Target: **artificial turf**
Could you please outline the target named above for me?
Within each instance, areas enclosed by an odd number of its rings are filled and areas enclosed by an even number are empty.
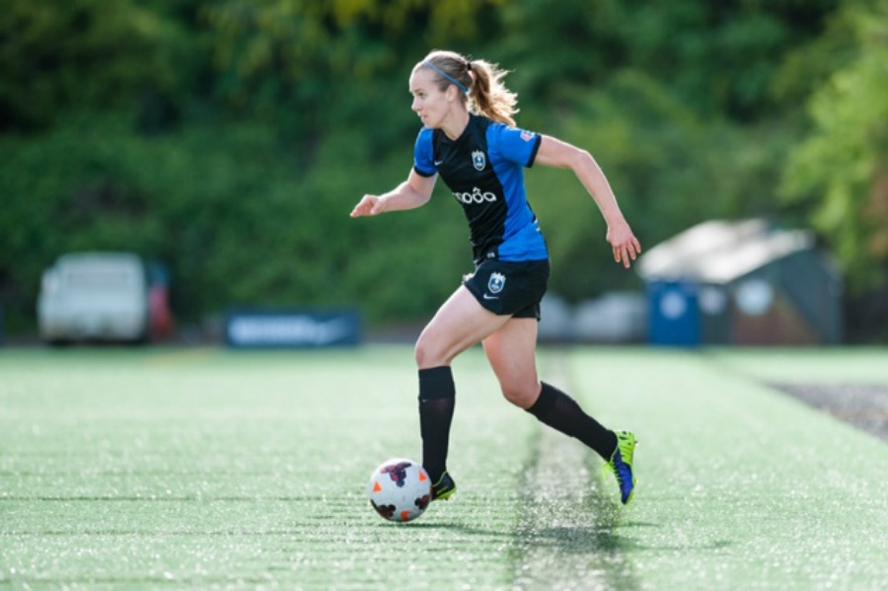
[[[458,391],[449,466],[460,488],[454,501],[436,502],[419,520],[402,526],[385,522],[368,506],[364,488],[373,468],[388,457],[421,458],[416,409],[416,375],[409,346],[367,347],[329,352],[238,353],[211,349],[0,351],[0,586],[138,587],[427,588],[651,588],[876,588],[888,578],[888,453],[884,443],[776,391],[769,380],[888,383],[888,352],[881,350],[672,351],[637,348],[542,350],[540,365],[609,427],[634,429],[640,441],[636,457],[639,490],[631,506],[620,507],[613,481],[599,476],[600,461],[578,443],[550,431],[503,399],[479,349],[469,351],[453,365]]]

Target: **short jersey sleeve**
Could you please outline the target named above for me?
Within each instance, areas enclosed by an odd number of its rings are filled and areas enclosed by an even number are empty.
[[[416,140],[414,154],[414,168],[418,174],[425,177],[429,177],[437,174],[437,168],[434,163],[434,158],[432,141],[433,137],[433,130],[426,128],[422,128],[419,133]]]
[[[488,137],[488,141],[493,144],[491,151],[496,153],[503,159],[527,167],[532,167],[543,136],[536,133],[518,128],[508,126],[495,122],[491,127],[491,132]]]

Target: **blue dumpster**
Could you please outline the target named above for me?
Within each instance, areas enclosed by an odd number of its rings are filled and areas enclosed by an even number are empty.
[[[671,346],[696,346],[700,344],[700,316],[698,302],[698,286],[693,282],[653,281],[648,284],[650,330],[649,335],[651,344]]]

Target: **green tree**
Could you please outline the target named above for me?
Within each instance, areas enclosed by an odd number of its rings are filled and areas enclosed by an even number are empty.
[[[527,0],[508,4],[501,10],[502,37],[488,49],[516,68],[515,76],[537,96],[563,104],[592,86],[605,83],[610,76],[626,67],[642,72],[669,88],[672,94],[703,116],[747,122],[770,118],[778,110],[773,87],[780,82],[782,56],[819,35],[839,1],[755,0],[740,2],[717,2],[686,0],[671,2],[652,2],[645,0],[567,0],[563,1]]]
[[[54,122],[58,114],[80,109],[124,108],[137,111],[144,110],[148,124],[158,108],[171,108],[171,97],[177,93],[191,55],[188,38],[177,24],[132,0],[50,0],[35,2],[28,0],[8,0],[0,15],[0,131],[25,131],[45,128]]]
[[[811,133],[794,152],[784,178],[783,193],[789,200],[807,203],[813,206],[812,222],[833,244],[855,287],[865,287],[884,280],[883,266],[888,262],[888,100],[888,9],[888,2],[881,0],[876,2],[850,5],[841,17],[851,24],[854,34],[847,42],[853,50],[853,58],[830,77],[825,85],[818,89],[808,102],[813,125]]]
[[[775,202],[772,190],[805,122],[796,109],[837,67],[850,67],[860,53],[837,32],[854,29],[827,19],[838,0],[650,3],[639,0],[529,0],[473,2],[469,0],[73,0],[9,1],[0,15],[0,163],[0,295],[9,314],[32,321],[40,272],[59,254],[72,249],[126,249],[166,260],[172,267],[177,312],[194,320],[236,304],[359,304],[370,318],[381,321],[425,318],[465,273],[469,254],[465,221],[441,182],[432,202],[421,211],[354,222],[346,214],[362,192],[383,192],[404,178],[412,162],[412,141],[420,123],[410,111],[407,78],[414,62],[432,48],[443,47],[495,61],[514,71],[507,83],[521,96],[520,126],[565,138],[591,151],[604,167],[626,211],[647,247],[704,218],[767,214],[782,220],[806,210],[815,198]],[[540,215],[558,266],[552,288],[575,299],[634,283],[634,276],[613,266],[594,205],[570,173],[533,169],[527,174],[531,202]]]

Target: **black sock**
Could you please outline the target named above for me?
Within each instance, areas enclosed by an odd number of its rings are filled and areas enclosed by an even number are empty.
[[[609,460],[617,444],[616,434],[605,428],[593,418],[585,413],[571,397],[554,387],[543,382],[541,391],[538,399],[531,407],[526,410],[542,422],[572,437],[576,438],[594,450],[605,460]]]
[[[450,429],[455,403],[455,388],[450,366],[443,366],[419,370],[419,409],[421,433],[423,444],[423,464],[434,485],[445,471]]]

